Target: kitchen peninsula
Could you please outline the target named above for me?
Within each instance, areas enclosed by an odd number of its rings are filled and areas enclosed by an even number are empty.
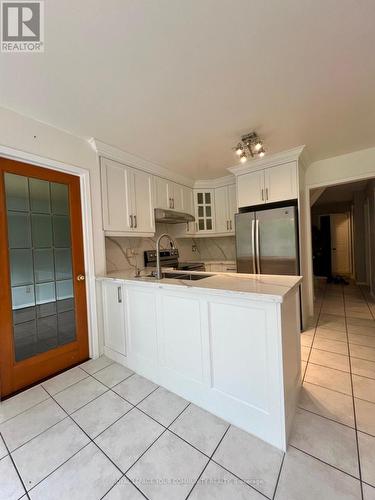
[[[299,285],[302,278],[295,276],[276,276],[227,273],[197,273],[197,279],[188,279],[170,278],[156,279],[151,276],[134,277],[134,273],[116,272],[100,278],[103,300],[105,354],[143,376],[285,451],[301,382],[300,367],[300,342]]]

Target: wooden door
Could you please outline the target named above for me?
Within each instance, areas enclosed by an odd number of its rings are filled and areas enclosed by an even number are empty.
[[[351,253],[350,230],[350,219],[348,213],[338,213],[330,215],[331,237],[331,250],[332,272],[333,275],[347,275],[351,274]]]
[[[0,158],[0,274],[1,278],[0,295],[0,395],[6,396],[82,361],[88,359],[88,336],[80,190],[80,179],[75,176],[7,159]]]

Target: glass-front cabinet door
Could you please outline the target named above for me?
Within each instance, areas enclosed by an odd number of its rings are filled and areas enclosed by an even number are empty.
[[[209,189],[205,190],[198,190],[194,190],[195,196],[196,218],[196,232],[203,233],[210,233],[214,231],[215,222],[214,217],[214,191]]]
[[[2,183],[1,204],[2,214],[1,254],[7,257],[1,264],[5,288],[1,296],[1,338],[7,354],[1,353],[2,366],[7,366],[7,373],[0,372],[6,386],[1,388],[2,395],[10,393],[88,357],[87,340],[87,329],[81,216],[80,211],[79,178],[40,168],[0,159],[2,168]],[[8,318],[7,328],[3,329],[4,318]]]

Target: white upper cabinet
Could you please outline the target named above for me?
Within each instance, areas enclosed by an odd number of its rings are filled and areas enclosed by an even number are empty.
[[[155,186],[155,208],[167,209],[171,209],[171,199],[169,193],[169,187],[168,185],[169,181],[163,178],[155,176],[154,178]]]
[[[169,209],[179,211],[184,211],[184,190],[186,187],[182,185],[166,179],[156,176],[155,177],[155,208]]]
[[[293,199],[297,198],[298,194],[297,189],[297,167],[295,162],[291,162],[279,166],[271,167],[265,170],[265,183],[266,191],[265,193],[267,202],[275,202]]]
[[[154,213],[152,201],[152,191],[153,187],[152,184],[153,180],[151,175],[145,172],[139,170],[133,169],[133,181],[134,183],[132,193],[133,222],[134,230],[138,232],[147,233],[155,231]]]
[[[135,169],[114,161],[103,158],[101,158],[101,167],[102,197],[103,205],[103,228],[109,234],[121,235],[125,233],[132,233],[147,234],[154,233],[155,229],[153,209],[153,191],[152,178],[151,174]]]
[[[238,184],[237,186],[238,202],[238,206],[242,207],[260,204],[264,203],[264,170],[260,170],[240,175],[237,180]]]
[[[261,204],[290,200],[298,197],[297,184],[297,165],[295,161],[239,175],[237,176],[238,207],[243,207]]]
[[[183,203],[183,212],[193,215],[194,215],[194,206],[193,189],[186,186],[182,186],[182,190],[183,190],[182,194],[183,198],[182,197]]]
[[[227,186],[222,186],[215,189],[215,233],[234,233],[234,215],[236,212],[236,194],[235,185],[231,185]]]

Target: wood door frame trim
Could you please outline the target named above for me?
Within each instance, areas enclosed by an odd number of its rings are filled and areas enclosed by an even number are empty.
[[[94,358],[98,357],[100,352],[99,343],[99,337],[96,296],[96,283],[94,259],[94,245],[92,229],[92,210],[91,201],[90,174],[89,170],[73,165],[71,165],[48,158],[43,157],[30,153],[5,146],[0,145],[0,156],[12,160],[19,161],[40,167],[77,176],[80,178],[81,200],[81,209],[84,252],[84,257],[86,276],[86,292],[87,310],[89,353],[90,357]]]

